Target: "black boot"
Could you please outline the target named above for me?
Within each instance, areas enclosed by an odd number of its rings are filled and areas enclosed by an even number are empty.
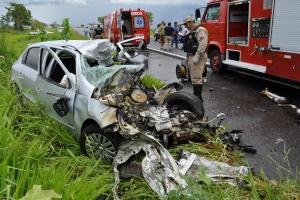
[[[193,94],[196,96],[203,102],[202,93],[202,85],[200,84],[194,84],[193,87]]]

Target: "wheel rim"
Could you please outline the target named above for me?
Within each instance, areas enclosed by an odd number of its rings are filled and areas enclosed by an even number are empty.
[[[219,71],[221,66],[221,59],[219,55],[214,55],[213,57],[212,55],[211,62],[211,66],[214,71]]]
[[[86,153],[90,156],[94,157],[97,159],[107,160],[109,161],[113,160],[116,154],[116,150],[112,142],[106,137],[98,133],[94,133],[87,136],[86,135],[85,145]]]

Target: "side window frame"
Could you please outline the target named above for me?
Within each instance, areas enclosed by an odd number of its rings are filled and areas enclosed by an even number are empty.
[[[210,22],[210,21],[214,22],[215,21],[219,21],[220,19],[220,14],[221,8],[220,10],[220,5],[219,3],[217,4],[209,5],[206,10],[204,18],[204,20]],[[218,17],[215,19],[208,19],[209,10],[211,9],[215,9],[213,8],[217,8],[219,12],[218,13]]]
[[[52,68],[57,65],[62,69],[67,76],[70,82],[70,87],[65,89],[70,89],[73,87],[75,87],[76,81],[74,78],[62,62],[58,56],[58,54],[59,54],[64,51],[74,56],[75,61],[76,63],[76,55],[73,54],[73,53],[63,49],[55,48],[50,48],[46,46],[42,46],[41,49],[46,52],[45,55],[46,55],[41,62],[40,71],[39,75],[44,79],[48,81],[52,84],[54,84],[60,87],[64,88],[66,87],[64,87],[55,81],[52,80],[44,74],[46,70],[50,70],[50,71],[54,70]],[[47,69],[46,68],[46,67],[48,56],[53,56],[48,64],[49,65]],[[49,75],[52,73],[48,74]]]
[[[22,58],[22,64],[25,65],[30,68],[36,71],[39,71],[40,64],[39,60],[40,62],[41,56],[41,48],[39,47],[30,47],[32,48],[28,48],[24,54]],[[32,49],[39,49],[38,53],[37,66],[35,67],[32,66],[27,64],[27,61],[29,53]]]

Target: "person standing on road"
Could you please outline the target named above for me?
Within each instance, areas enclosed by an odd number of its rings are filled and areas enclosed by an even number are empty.
[[[167,50],[169,50],[169,52],[172,48],[172,42],[174,34],[174,27],[173,29],[171,22],[170,24],[169,22],[167,27],[165,27],[165,33],[166,37],[165,35],[167,46]]]
[[[160,49],[164,49],[165,39],[165,28],[166,24],[163,20],[162,22],[159,28],[158,27],[158,32],[160,35],[160,42],[161,44]]]
[[[206,50],[208,42],[208,32],[205,28],[200,26],[196,24],[194,19],[189,16],[184,19],[183,23],[185,26],[190,32],[187,36],[184,43],[184,50],[187,54],[187,62],[190,68],[191,80],[192,80],[193,88],[193,92],[199,99],[203,101],[202,95],[203,75],[204,70],[207,59],[207,55]]]
[[[88,39],[89,39],[89,27],[87,25],[84,29],[85,38]]]
[[[175,48],[177,49],[178,48],[179,38],[178,40],[179,36],[179,31],[178,22],[174,22],[174,33],[172,43],[173,44],[171,45],[173,49],[173,45],[175,42]]]
[[[101,39],[103,31],[102,27],[99,25],[97,25],[96,29],[94,31],[94,37],[92,38],[97,39]]]
[[[158,40],[160,37],[159,28],[161,25],[162,24],[158,24],[155,30],[155,34],[154,35],[155,41],[159,41]]]
[[[179,33],[179,42],[183,44],[185,40],[185,39],[189,32],[187,28],[183,25],[181,25],[181,31]],[[184,46],[183,45],[181,49],[183,49]]]

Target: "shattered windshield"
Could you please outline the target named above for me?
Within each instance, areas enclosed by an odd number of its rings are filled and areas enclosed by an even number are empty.
[[[106,63],[100,63],[95,59],[87,56],[83,56],[81,57],[82,65],[82,70],[83,74],[87,80],[89,82],[93,85],[98,87],[100,86],[104,86],[113,76],[115,74],[119,71],[123,69],[125,67],[118,65],[116,65],[108,67],[104,64]]]

